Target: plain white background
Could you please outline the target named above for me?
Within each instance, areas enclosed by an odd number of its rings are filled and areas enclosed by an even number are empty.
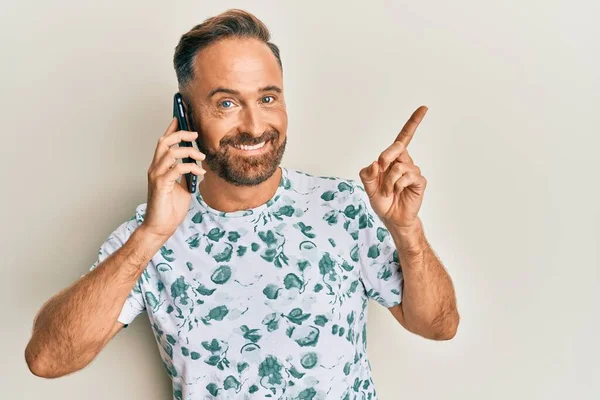
[[[234,6],[247,9],[266,22],[282,52],[290,126],[285,165],[312,173],[357,179],[359,169],[373,161],[392,141],[410,114],[422,103],[430,109],[411,145],[411,154],[430,182],[421,214],[428,238],[455,281],[462,321],[456,339],[441,344],[406,333],[384,308],[371,306],[369,349],[380,399],[600,399],[599,246],[600,241],[599,138],[600,4],[596,1],[319,1],[286,2],[264,1],[67,1],[3,1],[0,25],[1,142],[0,146],[2,315],[0,377],[1,399],[170,399],[170,387],[145,315],[116,337],[89,367],[57,380],[38,379],[28,372],[23,355],[36,311],[51,296],[86,272],[104,238],[146,199],[146,170],[156,142],[170,121],[172,96],[177,87],[171,59],[179,37],[202,20]]]

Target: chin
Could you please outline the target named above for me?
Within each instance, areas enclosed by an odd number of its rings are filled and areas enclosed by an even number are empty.
[[[229,152],[224,152],[215,157],[207,157],[207,161],[212,170],[216,172],[219,177],[232,184],[238,186],[255,186],[260,184],[271,178],[278,168],[281,162],[286,146],[286,139],[280,145],[275,147],[266,154],[255,156],[244,156]]]
[[[227,170],[222,178],[228,182],[238,186],[256,186],[266,181],[273,176],[279,166],[279,164],[268,166],[263,165],[249,166],[243,166],[239,164],[232,168],[227,168]]]

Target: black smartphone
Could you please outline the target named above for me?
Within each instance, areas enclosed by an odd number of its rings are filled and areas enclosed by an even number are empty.
[[[174,96],[173,116],[178,118],[178,126],[179,130],[190,131],[186,115],[186,107],[182,97],[180,93],[176,93]],[[190,193],[195,193],[197,185],[197,175],[190,173],[186,173],[185,177],[188,189]],[[193,143],[186,141],[181,141],[179,146],[188,147],[193,147]],[[196,162],[193,158],[189,157],[185,157],[183,160],[184,163],[194,163]]]

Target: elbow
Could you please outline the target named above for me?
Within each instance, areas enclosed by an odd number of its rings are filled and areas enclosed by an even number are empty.
[[[30,348],[31,343],[25,350],[25,360],[29,370],[32,374],[38,377],[45,378],[49,378],[48,374],[49,375],[44,367],[44,363],[38,355],[33,353]]]
[[[47,367],[47,363],[43,361],[34,360],[28,359],[26,356],[26,361],[29,371],[34,375],[41,378],[49,379],[53,379],[61,377],[69,373],[60,373],[51,369]]]
[[[50,352],[43,349],[50,345],[41,345],[32,338],[27,346],[24,353],[25,360],[29,370],[32,374],[38,377],[49,379],[59,378],[81,370],[91,362],[99,352],[100,347],[96,345],[92,346],[90,350],[78,354],[74,357],[68,357],[74,353],[66,350]]]
[[[67,374],[68,373],[61,373],[55,369],[51,367],[51,364],[48,359],[38,352],[32,351],[30,343],[27,347],[24,354],[26,363],[30,372],[37,377],[49,379],[58,378]]]
[[[49,379],[52,377],[45,373],[45,372],[40,366],[39,364],[33,363],[28,362],[27,364],[30,372],[37,377]]]
[[[454,311],[445,315],[441,318],[434,320],[432,327],[432,334],[430,338],[431,339],[439,341],[447,341],[452,339],[456,336],[458,329],[460,318],[458,313],[455,309]]]
[[[460,317],[458,311],[454,308],[442,312],[436,315],[427,316],[422,313],[416,317],[412,314],[406,315],[401,307],[389,309],[396,318],[407,330],[424,338],[439,341],[445,341],[453,339],[457,334]]]

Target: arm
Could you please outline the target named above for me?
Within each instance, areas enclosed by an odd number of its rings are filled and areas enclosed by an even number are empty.
[[[129,240],[118,250],[93,270],[81,278],[70,287],[60,292],[49,300],[41,309],[35,319],[32,336],[25,350],[25,357],[30,371],[39,377],[56,378],[80,370],[92,361],[101,350],[124,325],[116,320],[128,295],[152,257],[161,247],[164,240],[160,237],[146,233],[143,226],[134,231]]]
[[[206,172],[195,163],[179,163],[180,159],[190,157],[197,161],[203,160],[205,156],[193,147],[176,147],[182,140],[190,141],[198,137],[196,132],[178,131],[177,120],[175,117],[165,132],[158,141],[153,160],[148,170],[148,201],[143,223],[137,228],[118,250],[67,289],[57,294],[44,305],[35,319],[33,333],[25,351],[25,358],[31,372],[38,376],[52,378],[69,374],[86,366],[124,325],[117,320],[129,294],[153,256],[174,232],[186,216],[191,199],[190,193],[186,189],[185,179],[178,181],[183,174],[190,173],[200,176]]]
[[[425,237],[421,221],[417,218],[417,224],[411,228],[391,228],[390,233],[396,246],[404,279],[403,295],[401,304],[388,308],[401,325],[410,331],[430,339],[439,340],[446,340],[451,339],[455,336],[459,321],[459,316],[456,305],[455,293],[451,279],[431,248]]]
[[[403,326],[410,331],[431,339],[450,339],[455,335],[459,321],[454,290],[451,280],[426,240],[418,213],[422,204],[427,181],[410,155],[407,148],[427,111],[427,107],[421,106],[413,113],[396,138],[393,144],[381,153],[378,160],[360,171],[360,176],[373,209],[386,226],[392,237],[397,251],[404,280],[402,300],[399,305],[391,307],[390,311]]]

